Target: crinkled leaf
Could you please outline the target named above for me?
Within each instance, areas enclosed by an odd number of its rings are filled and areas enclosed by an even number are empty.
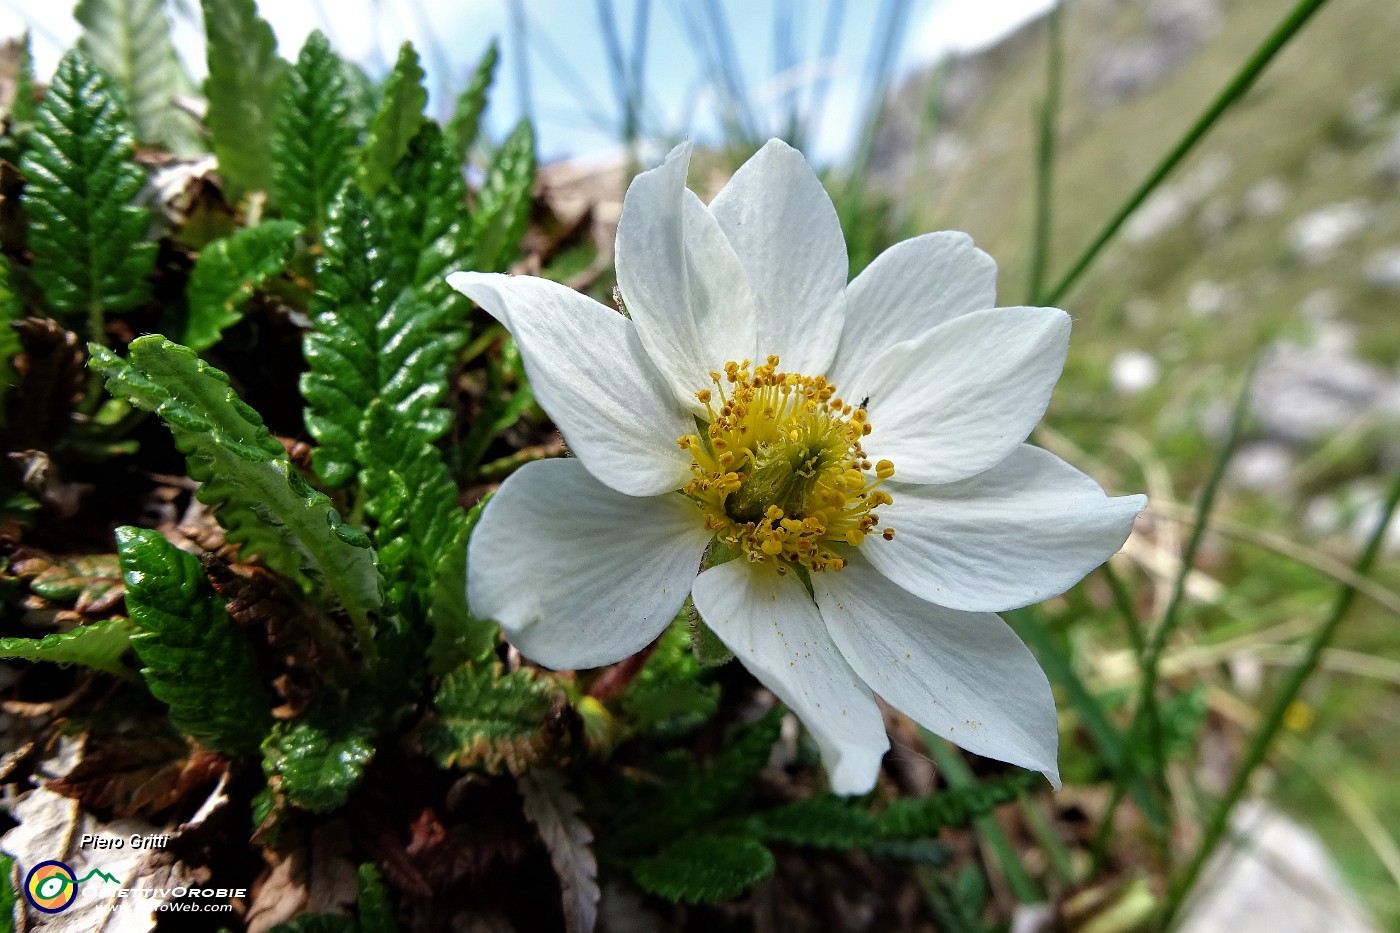
[[[470,661],[481,662],[487,659],[496,646],[497,626],[488,620],[479,619],[471,613],[466,597],[464,582],[469,540],[489,496],[479,502],[467,513],[465,521],[458,526],[455,537],[441,553],[434,570],[429,597],[427,618],[433,634],[429,654],[429,673],[439,676]]]
[[[597,883],[597,862],[591,848],[593,833],[582,818],[582,805],[576,796],[566,788],[563,776],[557,771],[537,767],[520,776],[517,784],[522,797],[524,814],[536,826],[547,849],[560,884],[566,931],[570,933],[591,933],[596,922],[600,890]]]
[[[137,632],[131,644],[145,666],[142,672],[153,695],[169,706],[171,723],[209,749],[237,756],[256,753],[271,724],[268,699],[259,679],[251,647],[224,610],[222,601],[210,588],[198,559],[174,546],[156,531],[125,526],[116,529],[117,548],[127,589],[126,603]]]
[[[683,839],[670,845],[661,856],[639,860],[632,868],[633,878],[642,889],[671,901],[687,903],[712,903],[734,899],[755,884],[771,876],[776,868],[772,854],[760,841],[746,836],[700,835]]]
[[[198,352],[217,344],[221,332],[241,319],[243,306],[262,283],[282,270],[291,256],[300,227],[295,221],[268,221],[256,227],[244,229],[210,244],[201,251],[186,288],[189,318],[182,342]]]
[[[243,546],[244,552],[259,554],[272,569],[308,585],[319,584],[338,600],[355,624],[363,649],[381,600],[379,577],[366,535],[342,522],[327,496],[311,488],[289,462],[281,444],[271,436],[258,414],[229,387],[227,375],[199,359],[194,352],[155,334],[132,341],[126,361],[96,344],[91,346],[92,366],[107,377],[108,391],[164,418],[186,460],[190,476],[203,484],[197,494],[200,501],[220,507],[216,513],[230,540]]]
[[[476,768],[491,773],[521,773],[546,750],[550,741],[545,720],[561,695],[554,685],[527,668],[503,674],[498,664],[466,665],[445,676],[433,701],[438,720],[423,733],[423,750],[445,767]]]
[[[312,302],[315,328],[303,340],[309,371],[301,378],[308,430],[320,443],[312,458],[318,472],[328,484],[339,485],[351,479],[360,463],[357,450],[372,403],[379,399],[393,410],[393,420],[413,427],[421,445],[440,437],[451,423],[451,413],[440,406],[447,389],[447,376],[460,338],[444,328],[451,307],[419,300],[401,275],[384,227],[357,189],[348,185],[332,206],[325,237],[326,254],[318,266],[318,286]]]
[[[829,794],[818,796],[785,804],[762,812],[750,818],[748,827],[759,839],[821,849],[847,850],[867,846],[881,838],[879,822],[863,806],[847,798]]]
[[[67,632],[51,634],[38,639],[15,637],[0,638],[0,657],[66,664],[75,663],[127,679],[132,679],[132,671],[119,661],[129,647],[133,630],[130,623],[124,619],[110,619],[79,626]]]
[[[620,704],[629,721],[630,728],[637,733],[653,733],[664,736],[675,736],[694,729],[709,719],[718,709],[719,685],[700,682],[701,667],[691,650],[685,607],[676,620],[665,632],[644,668],[621,695]]]
[[[382,217],[398,271],[394,278],[417,289],[421,297],[435,305],[449,305],[451,318],[465,322],[468,305],[464,297],[446,284],[446,276],[459,265],[466,247],[470,218],[467,209],[466,188],[459,161],[454,163],[443,134],[435,122],[424,121],[393,173],[392,182],[381,192],[376,203],[377,214]]]
[[[208,74],[203,87],[209,105],[205,119],[224,184],[232,202],[252,190],[269,190],[272,179],[271,143],[276,111],[288,67],[276,54],[276,39],[270,25],[258,16],[255,0],[202,0],[206,37]]]
[[[358,909],[360,930],[364,933],[398,933],[399,927],[394,915],[387,888],[377,867],[372,863],[364,863],[359,866],[357,877],[359,896]]]
[[[38,110],[21,167],[27,181],[21,201],[29,218],[28,245],[35,258],[30,273],[53,311],[65,315],[81,314],[96,322],[102,313],[128,310],[145,300],[156,251],[156,244],[143,242],[148,226],[147,210],[131,204],[145,184],[144,174],[130,161],[133,149],[121,109],[103,78],[77,50],[65,54]]]
[[[784,709],[776,706],[759,720],[738,730],[726,746],[705,770],[668,783],[668,787],[661,795],[643,800],[634,817],[611,841],[621,848],[634,850],[648,847],[679,836],[725,813],[728,809],[752,790],[757,775],[767,761],[778,738]]]
[[[78,44],[95,66],[112,79],[122,93],[124,104],[139,142],[185,154],[198,150],[198,139],[193,118],[173,104],[176,95],[189,93],[194,89],[182,67],[173,44],[163,0],[80,0],[73,15],[83,28]]]
[[[263,769],[275,790],[293,804],[310,812],[325,813],[342,806],[360,782],[365,767],[374,756],[373,733],[363,709],[339,707],[330,700],[323,699],[311,709],[306,718],[292,723],[278,723],[263,744]]]
[[[57,562],[40,571],[30,582],[31,591],[46,599],[73,603],[76,611],[96,615],[107,611],[120,602],[122,589],[121,571],[115,555],[81,555],[69,558],[58,558]]]
[[[478,271],[504,271],[516,257],[528,221],[536,168],[534,131],[528,120],[521,120],[495,155],[479,191],[470,234],[471,247],[462,268]]]
[[[879,833],[886,838],[913,838],[933,835],[945,827],[965,827],[977,818],[1014,799],[1036,781],[1036,775],[1027,772],[986,780],[964,787],[946,789],[924,798],[901,798],[891,802],[878,818]]]
[[[18,374],[13,365],[13,360],[21,351],[22,347],[18,333],[10,324],[23,318],[23,305],[10,285],[10,267],[7,259],[0,257],[0,428],[6,424],[5,401],[9,391],[18,382]]]
[[[383,101],[370,126],[368,137],[361,158],[359,182],[366,195],[373,196],[390,181],[395,167],[408,150],[409,144],[424,121],[423,111],[427,101],[427,92],[423,84],[425,75],[416,52],[409,41],[402,45],[394,67],[385,83]]]
[[[499,48],[497,42],[493,39],[480,60],[467,86],[458,97],[451,117],[445,129],[454,165],[461,166],[465,161],[468,153],[478,136],[481,117],[487,103],[489,91],[499,58]]]
[[[346,82],[346,66],[318,29],[307,38],[283,90],[272,149],[272,172],[275,200],[284,215],[302,224],[311,239],[318,240],[333,198],[349,179],[353,170],[352,150],[356,133],[350,121],[351,101]]]

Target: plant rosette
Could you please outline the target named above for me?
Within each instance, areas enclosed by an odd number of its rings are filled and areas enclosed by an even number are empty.
[[[642,649],[664,630],[690,595],[705,623],[744,666],[798,716],[816,740],[834,792],[856,794],[871,790],[889,743],[874,693],[936,734],[976,753],[1039,771],[1058,787],[1057,720],[1050,686],[1031,653],[995,613],[1035,603],[1067,589],[1121,548],[1146,497],[1108,497],[1093,479],[1025,440],[1044,414],[1067,353],[1071,319],[1059,308],[995,308],[996,264],[963,233],[937,232],[895,244],[850,283],[845,243],[833,203],[799,152],[775,139],[744,164],[708,206],[685,186],[692,145],[684,144],[629,186],[616,238],[616,269],[625,314],[541,277],[458,272],[448,280],[503,324],[517,342],[537,400],[554,421],[576,457],[528,464],[508,478],[484,511],[468,551],[467,593],[474,614],[495,619],[523,656],[552,669],[586,669],[616,662]]]

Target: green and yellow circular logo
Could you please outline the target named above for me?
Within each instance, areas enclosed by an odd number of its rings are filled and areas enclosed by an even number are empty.
[[[75,874],[69,866],[60,861],[50,860],[36,865],[27,875],[24,890],[29,901],[38,910],[48,913],[57,913],[69,907],[77,897],[78,883]]]

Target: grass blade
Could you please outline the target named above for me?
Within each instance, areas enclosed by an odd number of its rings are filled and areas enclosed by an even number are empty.
[[[1062,298],[1089,267],[1125,222],[1207,133],[1226,110],[1243,97],[1277,54],[1287,45],[1313,15],[1325,4],[1327,0],[1300,0],[1283,20],[1250,57],[1225,87],[1161,161],[1054,286],[1038,296],[1033,304],[1054,305]]]
[[[1048,17],[1048,40],[1045,96],[1039,107],[1034,220],[1028,292],[1031,302],[1042,290],[1049,256],[1052,208],[1054,164],[1056,156],[1056,140],[1063,68],[1063,1],[1057,0]]]

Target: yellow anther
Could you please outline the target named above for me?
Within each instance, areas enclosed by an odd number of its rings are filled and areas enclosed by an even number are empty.
[[[877,477],[882,480],[887,479],[894,475],[894,465],[889,459],[883,459],[878,461],[875,468]]]

